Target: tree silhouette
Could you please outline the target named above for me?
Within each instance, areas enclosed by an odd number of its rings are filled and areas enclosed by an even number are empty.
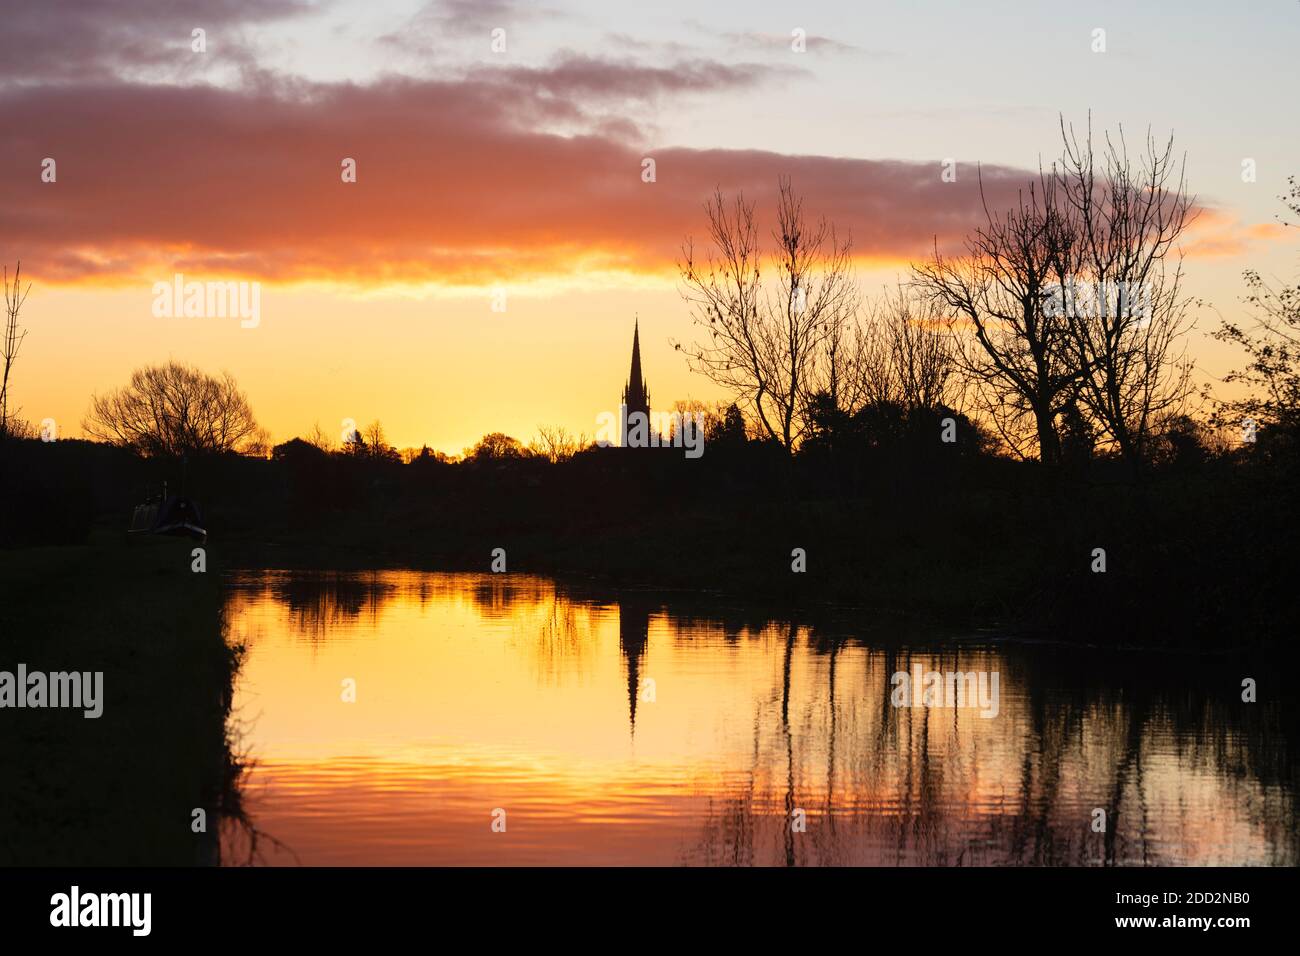
[[[1079,397],[1107,441],[1117,448],[1135,472],[1141,468],[1154,426],[1178,414],[1191,389],[1191,362],[1186,353],[1184,333],[1188,327],[1188,300],[1181,291],[1181,254],[1170,261],[1177,242],[1194,217],[1194,198],[1188,194],[1183,163],[1175,164],[1172,136],[1162,146],[1148,133],[1138,162],[1131,160],[1122,129],[1105,136],[1105,147],[1095,151],[1090,123],[1082,142],[1061,121],[1065,150],[1060,167],[1053,167],[1063,218],[1071,223],[1065,232],[1075,248],[1057,250],[1060,255],[1071,255],[1074,278],[1088,289],[1089,307],[1065,310],[1080,378]]]
[[[1255,270],[1248,270],[1245,276],[1249,292],[1245,300],[1253,314],[1253,323],[1246,325],[1225,320],[1214,334],[1215,338],[1238,345],[1246,351],[1249,360],[1244,368],[1233,371],[1225,380],[1246,385],[1250,392],[1242,399],[1221,403],[1216,415],[1217,422],[1239,427],[1244,419],[1252,419],[1258,426],[1294,432],[1300,424],[1300,284],[1276,287],[1266,282]],[[1289,178],[1290,190],[1282,199],[1294,216],[1300,217],[1300,183],[1295,176]],[[1294,227],[1300,223],[1283,221],[1287,226]]]
[[[585,433],[575,436],[562,426],[554,426],[538,425],[538,436],[529,444],[529,450],[534,454],[544,458],[553,463],[569,460],[589,444]]]
[[[944,256],[936,249],[931,262],[913,268],[917,287],[947,308],[957,362],[971,387],[972,396],[1012,450],[1027,458],[1031,446],[1045,463],[1059,462],[1060,444],[1056,416],[1072,401],[1079,386],[1080,372],[1073,359],[1068,318],[1050,305],[1055,292],[1070,281],[1072,272],[1067,253],[1075,244],[1069,232],[1072,224],[1062,215],[1051,178],[1045,176],[1018,195],[1016,206],[998,214],[985,207],[987,222],[967,239],[967,256],[955,258]]]
[[[364,433],[364,441],[362,446],[367,457],[377,461],[400,461],[401,457],[395,448],[388,444],[386,434],[380,421],[376,419],[366,426]]]
[[[21,286],[21,262],[16,265],[14,278],[11,285],[6,268],[3,275],[6,307],[5,324],[0,333],[0,362],[4,363],[0,371],[0,437],[15,431],[27,432],[25,428],[17,427],[16,412],[10,408],[9,385],[12,370],[27,332],[18,326],[19,313],[30,291],[30,282],[25,290]]]
[[[786,178],[779,185],[772,253],[766,258],[760,248],[754,205],[741,194],[729,203],[719,189],[705,207],[713,249],[701,260],[688,238],[678,266],[694,322],[709,339],[676,348],[686,354],[691,367],[734,394],[749,409],[767,435],[792,454],[803,432],[803,405],[818,386],[814,384],[819,373],[833,393],[837,387],[839,363],[853,341],[849,328],[858,308],[858,294],[851,275],[851,239],[837,236],[834,226],[822,218],[811,224],[805,217],[802,201]],[[774,278],[765,285],[761,273],[770,258]]]
[[[516,459],[528,457],[528,452],[518,440],[503,433],[490,433],[482,438],[472,449],[468,451],[465,457],[474,461]]]
[[[246,397],[229,372],[216,377],[175,361],[162,365],[144,367],[133,372],[128,386],[93,399],[82,427],[88,435],[147,457],[178,457],[244,450],[251,443],[264,441]]]

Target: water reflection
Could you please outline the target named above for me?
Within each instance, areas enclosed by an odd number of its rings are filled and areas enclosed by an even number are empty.
[[[258,827],[309,864],[464,864],[1007,865],[1296,864],[1296,729],[1274,704],[1240,702],[1240,677],[1263,674],[1259,662],[966,640],[959,643],[885,629],[864,632],[854,620],[783,621],[751,609],[633,593],[594,593],[533,577],[383,572],[340,574],[257,572],[233,576],[229,610],[232,634],[248,646],[235,705],[255,767],[244,800]],[[919,665],[924,671],[999,673],[999,716],[986,720],[974,708],[893,706],[891,677]],[[263,860],[290,864],[295,858],[267,842]],[[489,829],[495,808],[507,810],[507,833]],[[356,703],[343,702],[340,687],[354,680]],[[1092,829],[1097,807],[1107,812],[1104,833]]]
[[[637,700],[643,693],[640,676],[642,659],[646,653],[649,637],[650,606],[648,601],[634,595],[620,599],[618,603],[619,637],[619,646],[625,662],[629,708],[629,721],[632,735],[635,736]]]

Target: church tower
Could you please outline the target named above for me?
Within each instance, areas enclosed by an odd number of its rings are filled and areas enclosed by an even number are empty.
[[[649,436],[649,395],[647,386],[643,378],[639,346],[639,318],[634,325],[630,373],[623,393],[621,406],[623,416],[620,435],[624,446],[628,445],[629,424],[628,419],[635,412],[640,412],[645,416],[643,423],[633,422],[637,435]]]

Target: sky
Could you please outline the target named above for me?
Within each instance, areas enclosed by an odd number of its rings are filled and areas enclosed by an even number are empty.
[[[4,5],[9,49],[0,64],[0,259],[33,283],[21,320],[29,332],[10,386],[28,421],[55,420],[60,437],[76,437],[91,396],[123,385],[135,367],[173,359],[234,374],[274,440],[381,419],[391,444],[459,452],[487,432],[503,431],[527,442],[543,424],[594,434],[599,413],[617,409],[636,320],[653,407],[724,397],[671,346],[694,337],[675,266],[684,239],[704,235],[703,204],[715,187],[770,205],[779,176],[789,176],[808,206],[853,233],[858,274],[868,292],[893,282],[936,246],[954,252],[980,220],[979,174],[992,201],[1004,201],[1059,149],[1059,121],[1174,139],[1202,213],[1183,241],[1188,292],[1204,300],[1191,341],[1200,381],[1212,383],[1240,362],[1208,335],[1220,318],[1242,316],[1243,268],[1291,281],[1298,270],[1298,231],[1276,224],[1288,175],[1300,175],[1293,58],[1300,30],[1300,3],[1067,3],[526,3],[513,0],[137,0],[129,5],[60,0]],[[259,318],[159,316],[154,285],[185,281],[258,283]],[[944,160],[956,161],[957,182],[941,181]],[[355,182],[344,182],[345,159],[355,161]]]

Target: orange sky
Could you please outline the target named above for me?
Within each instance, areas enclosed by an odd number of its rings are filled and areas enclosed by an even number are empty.
[[[508,0],[489,5],[515,38],[509,52],[494,58],[484,47],[488,20],[453,0],[372,3],[364,17],[293,0],[150,4],[134,20],[79,0],[76,27],[25,7],[12,23],[19,51],[0,66],[0,109],[7,127],[0,159],[0,257],[35,283],[22,318],[30,332],[12,382],[15,399],[28,420],[55,419],[62,437],[76,436],[91,394],[122,385],[135,367],[172,358],[235,374],[276,442],[319,426],[338,435],[344,419],[382,421],[393,444],[458,452],[491,430],[528,440],[543,423],[593,433],[598,413],[615,408],[626,372],[633,317],[640,315],[645,368],[655,405],[722,397],[669,344],[692,335],[673,265],[684,238],[703,234],[701,205],[715,187],[745,193],[768,208],[779,176],[790,176],[811,210],[852,233],[868,289],[892,283],[935,245],[952,252],[981,217],[977,167],[991,206],[1005,205],[1058,140],[1054,110],[1073,106],[1073,92],[1019,116],[980,108],[942,122],[954,132],[944,145],[912,122],[934,108],[913,57],[864,49],[852,23],[816,34],[810,55],[792,58],[780,30],[711,33],[694,20],[615,34],[597,12],[568,10],[575,33],[557,32]],[[1286,276],[1294,270],[1296,243],[1273,223],[1290,153],[1250,127],[1253,109],[1196,126],[1181,141],[1203,212],[1188,240],[1188,290],[1235,317],[1247,266]],[[233,318],[164,318],[154,315],[152,288],[180,273],[190,280],[260,282],[260,321],[248,329]],[[871,132],[865,142],[847,143],[844,124],[821,114],[827,101],[857,113],[853,78],[874,76],[887,61],[900,114],[849,125]],[[1219,320],[1206,308],[1193,342],[1204,380],[1225,374],[1235,357],[1203,337]],[[1144,121],[1156,124],[1200,103],[1191,88],[1152,101]],[[1258,182],[1246,183],[1218,122],[1261,159]],[[208,23],[212,47],[200,55],[188,47],[189,21]],[[1106,79],[1148,67],[1119,57],[1106,62]],[[958,156],[956,183],[939,178],[946,157]],[[1103,105],[1115,97],[1100,81],[1090,88]],[[341,163],[356,161],[356,182],[343,182]],[[507,293],[505,312],[490,308],[496,290]],[[653,183],[642,178],[647,157],[656,163]]]

